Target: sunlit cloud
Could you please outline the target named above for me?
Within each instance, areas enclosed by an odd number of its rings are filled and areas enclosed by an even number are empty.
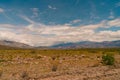
[[[42,23],[37,23],[25,16],[21,16],[21,18],[29,22],[30,24],[20,28],[21,29],[15,28],[12,27],[18,27],[14,25],[5,24],[1,24],[1,26],[12,29],[16,29],[14,31],[5,29],[7,30],[4,30],[6,31],[0,30],[0,38],[1,40],[5,39],[14,41],[18,41],[22,43],[28,44],[34,46],[49,46],[57,44],[55,43],[66,42],[72,42],[89,41],[95,41],[97,42],[104,41],[108,40],[106,41],[116,40],[120,39],[120,30],[116,31],[104,31],[96,32],[96,29],[101,28],[109,28],[115,26],[120,27],[120,18],[108,21],[101,21],[100,23],[96,24],[92,24],[81,26],[73,27],[75,26],[63,25],[46,25]],[[18,33],[19,31],[19,35]]]
[[[57,8],[50,5],[48,5],[48,8],[54,10],[58,9]]]
[[[112,10],[110,13],[110,16],[107,18],[112,19],[114,18],[114,14]]]
[[[0,8],[0,13],[3,13],[4,11],[4,9]]]
[[[31,8],[31,9],[33,13],[33,17],[38,17],[39,13],[39,8]]]

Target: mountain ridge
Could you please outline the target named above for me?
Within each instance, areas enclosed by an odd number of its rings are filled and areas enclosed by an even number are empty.
[[[0,45],[2,46],[6,46],[16,48],[31,48],[33,47],[27,44],[22,43],[14,41],[4,40],[0,40]]]
[[[5,47],[6,49],[6,47],[11,48],[9,47],[16,48],[20,48],[27,49],[25,48],[32,49],[69,49],[84,48],[120,48],[120,40],[110,41],[97,42],[89,41],[84,41],[73,43],[72,42],[66,43],[62,43],[51,46],[40,46],[36,47],[34,46],[30,46],[30,45],[18,42],[5,40],[0,40],[0,48],[4,47],[3,48]]]
[[[116,48],[120,47],[120,40],[117,40],[113,41],[109,41],[97,42],[89,41],[85,41],[74,43],[64,43],[52,46],[52,48]]]

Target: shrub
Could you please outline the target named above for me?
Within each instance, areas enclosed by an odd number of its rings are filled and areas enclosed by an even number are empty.
[[[59,62],[55,60],[51,62],[51,68],[52,72],[56,72],[58,70]]]
[[[33,54],[37,52],[34,50],[31,51],[32,55]]]
[[[52,60],[55,60],[57,58],[54,56],[52,56]]]
[[[22,71],[21,77],[22,79],[27,80],[29,79],[28,73],[25,71],[23,73]]]
[[[52,71],[55,72],[57,71],[58,66],[57,65],[53,65],[52,67]]]
[[[1,71],[0,69],[0,77],[2,77],[3,73],[2,69]]]
[[[109,54],[103,54],[102,59],[103,64],[108,65],[114,65],[115,60],[113,55]]]

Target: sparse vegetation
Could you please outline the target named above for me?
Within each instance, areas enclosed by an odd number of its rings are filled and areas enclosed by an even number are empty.
[[[115,60],[113,55],[111,54],[103,54],[102,59],[103,64],[108,65],[114,65]]]
[[[27,72],[25,70],[23,73],[22,71],[21,78],[24,80],[29,80],[29,77]]]
[[[58,49],[54,50],[53,49],[45,50],[30,50],[32,49],[24,50],[20,49],[20,50],[15,49],[9,50],[0,50],[0,68],[2,72],[2,74],[0,71],[0,80],[8,80],[12,77],[8,75],[10,75],[14,73],[14,77],[10,80],[21,80],[19,79],[20,77],[21,79],[22,80],[26,80],[24,79],[29,80],[29,78],[33,78],[31,80],[35,78],[39,78],[42,80],[45,80],[41,78],[48,75],[50,76],[61,75],[65,74],[66,75],[79,74],[81,75],[82,73],[86,74],[90,74],[88,73],[87,73],[87,69],[90,69],[92,73],[92,68],[99,68],[94,70],[95,71],[99,69],[100,68],[101,70],[99,71],[103,71],[105,69],[101,69],[103,65],[101,65],[101,61],[105,64],[104,66],[109,67],[107,65],[114,65],[115,61],[117,62],[117,65],[120,64],[120,55],[118,54],[120,51],[118,48],[114,49],[115,48],[109,49],[104,49],[100,48],[102,49],[74,49],[62,50]],[[49,80],[53,80],[55,79],[51,79]],[[3,77],[6,76],[8,77]],[[18,77],[18,79],[16,78],[17,77]],[[84,71],[81,71],[82,70]]]
[[[57,65],[53,65],[52,67],[52,71],[55,72],[57,71],[58,66]]]

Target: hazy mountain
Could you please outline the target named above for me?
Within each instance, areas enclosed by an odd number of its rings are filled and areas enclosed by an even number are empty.
[[[18,42],[13,41],[1,40],[0,41],[0,46],[12,47],[19,48],[31,48],[33,47],[26,44]]]
[[[107,48],[120,47],[120,40],[116,40],[118,41],[111,41],[97,42],[86,41],[74,43],[63,43],[56,45],[52,46],[52,48]]]
[[[109,48],[120,47],[120,40],[115,41],[111,41],[97,42],[85,41],[74,43],[63,43],[51,46],[47,47],[44,46],[34,47],[31,46],[23,43],[11,41],[3,40],[1,40],[0,42],[0,46],[1,50],[2,48],[6,49],[17,48],[27,48],[42,49],[47,49],[54,48],[65,49],[74,48],[72,49],[77,48]]]

